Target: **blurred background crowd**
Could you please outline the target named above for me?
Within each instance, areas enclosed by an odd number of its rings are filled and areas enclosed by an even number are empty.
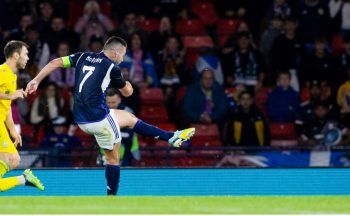
[[[1,51],[8,40],[23,40],[30,46],[28,67],[18,74],[18,87],[22,88],[52,59],[80,51],[100,52],[107,37],[113,35],[121,36],[129,43],[124,62],[119,65],[124,77],[133,84],[135,91],[132,97],[124,98],[114,89],[109,89],[105,95],[109,107],[129,110],[142,119],[164,129],[174,130],[192,126],[197,127],[197,135],[181,150],[176,152],[172,165],[222,165],[226,163],[233,165],[241,164],[246,150],[250,148],[254,150],[273,147],[278,149],[307,148],[328,149],[335,146],[348,146],[350,136],[350,0],[344,0],[143,0],[49,0],[0,0],[0,45]],[[92,158],[89,163],[76,159],[68,160],[60,158],[71,154],[73,159],[84,154],[76,149],[89,149],[94,147],[94,139],[80,131],[72,122],[72,88],[74,84],[74,68],[56,70],[42,84],[38,93],[13,104],[13,113],[16,123],[24,138],[24,149],[36,150],[49,149],[50,160],[45,162],[45,166],[87,166],[96,165],[96,154],[89,151],[85,156]],[[167,143],[138,137],[131,131],[123,130],[123,165],[141,165],[148,166],[169,165],[169,158],[160,161],[155,155],[169,155]],[[192,161],[182,159],[192,153]],[[103,152],[97,161],[103,164]],[[5,62],[4,56],[0,54],[0,61]]]

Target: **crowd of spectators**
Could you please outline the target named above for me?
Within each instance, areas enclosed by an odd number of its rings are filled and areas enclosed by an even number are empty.
[[[128,47],[124,62],[119,65],[125,79],[129,80],[136,90],[131,98],[122,98],[123,104],[133,110],[136,115],[140,114],[144,106],[140,100],[140,95],[145,89],[160,88],[163,92],[169,122],[176,124],[179,128],[194,124],[218,124],[222,145],[259,146],[268,146],[275,133],[272,129],[274,125],[291,126],[294,139],[301,145],[315,145],[335,142],[345,144],[349,137],[350,117],[350,0],[237,0],[233,1],[219,0],[175,0],[171,1],[155,0],[140,1],[136,0],[56,0],[12,1],[0,0],[0,49],[10,40],[22,40],[29,44],[29,61],[26,69],[19,72],[18,87],[22,88],[52,59],[80,51],[100,52],[107,37],[111,35],[121,36],[128,41]],[[43,82],[38,94],[30,97],[24,101],[16,101],[13,108],[18,124],[31,124],[37,127],[45,126],[45,134],[60,134],[55,123],[60,119],[68,125],[72,123],[71,109],[72,105],[71,94],[74,83],[74,69],[58,69]],[[221,33],[218,29],[228,27],[228,20],[235,25],[229,33]],[[205,38],[205,43],[197,46],[188,40],[194,37],[199,41]],[[340,140],[332,133],[326,133],[335,129],[342,132]],[[184,21],[193,26],[182,32],[181,25]],[[47,141],[53,138],[49,136],[43,140],[42,146],[52,145]],[[3,63],[5,58],[1,54],[0,59]],[[117,94],[110,91],[111,97]]]

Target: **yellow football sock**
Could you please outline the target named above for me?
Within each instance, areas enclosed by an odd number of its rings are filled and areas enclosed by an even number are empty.
[[[5,161],[0,159],[0,177],[1,179],[3,175],[4,175],[10,170],[6,162]]]
[[[8,177],[10,178],[6,178],[0,179],[0,192],[6,191],[20,184],[19,179],[18,177]]]

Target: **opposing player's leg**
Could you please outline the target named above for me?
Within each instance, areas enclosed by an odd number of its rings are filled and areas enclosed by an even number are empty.
[[[195,132],[195,128],[189,128],[175,132],[171,132],[163,130],[152,125],[146,123],[139,119],[131,113],[127,112],[127,111],[115,109],[111,109],[111,113],[117,120],[120,128],[128,128],[132,129],[137,133],[144,136],[150,137],[167,141],[174,147],[180,147],[183,142],[189,140],[193,136]]]
[[[38,188],[43,191],[44,187],[41,183],[30,171],[31,170],[26,170],[22,175],[8,178],[3,178],[4,175],[11,170],[12,170],[18,166],[20,162],[20,157],[15,146],[10,138],[4,123],[0,123],[0,191],[6,191],[12,188],[20,185],[33,186]]]
[[[22,175],[13,177],[3,178],[4,175],[11,170],[18,166],[20,162],[20,158],[18,154],[19,153],[8,153],[0,152],[0,192],[6,191],[20,185],[31,186],[36,187],[41,190],[44,190],[44,187],[38,178],[34,176],[32,172],[28,169],[24,171]]]

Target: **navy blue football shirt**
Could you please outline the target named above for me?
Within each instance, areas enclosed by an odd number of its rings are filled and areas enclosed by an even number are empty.
[[[99,53],[85,52],[80,52],[62,58],[63,62],[65,68],[71,67],[75,67],[75,75],[74,98],[73,114],[75,122],[80,124],[96,122],[104,119],[109,112],[109,109],[105,102],[105,91],[110,85],[115,88],[120,89],[126,85],[125,81],[122,76],[120,69],[117,64],[105,56],[103,52]]]

